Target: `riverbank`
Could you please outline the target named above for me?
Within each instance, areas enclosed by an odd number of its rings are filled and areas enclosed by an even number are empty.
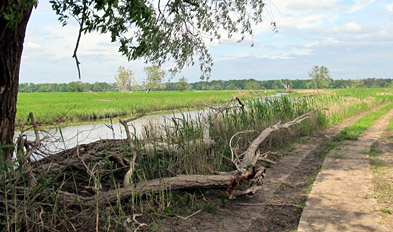
[[[199,118],[191,121],[182,117],[167,118],[173,125],[152,124],[144,128],[140,137],[135,135],[131,122],[129,140],[103,140],[84,145],[80,145],[57,154],[50,154],[37,162],[27,162],[24,156],[31,147],[27,147],[26,151],[21,148],[13,170],[2,164],[0,183],[4,186],[0,191],[0,211],[7,212],[0,216],[3,227],[13,230],[30,228],[35,231],[44,231],[48,228],[91,231],[102,230],[116,230],[123,231],[141,229],[154,231],[163,230],[166,218],[178,225],[180,220],[196,220],[196,229],[203,223],[216,229],[218,222],[207,224],[205,218],[198,220],[199,215],[213,218],[220,214],[221,208],[227,209],[228,205],[235,218],[244,219],[243,215],[238,215],[240,208],[251,209],[250,202],[243,202],[240,196],[237,201],[229,201],[225,188],[235,186],[241,192],[252,184],[261,184],[261,177],[265,176],[260,194],[266,195],[266,188],[271,190],[269,181],[281,181],[283,172],[277,170],[278,176],[269,171],[287,161],[283,170],[294,172],[287,175],[290,179],[278,183],[279,191],[273,191],[276,197],[282,196],[284,201],[275,201],[265,207],[277,206],[273,211],[264,211],[270,214],[280,208],[301,211],[304,201],[296,202],[287,205],[285,191],[297,185],[302,186],[300,195],[304,197],[308,187],[303,187],[303,179],[307,179],[311,185],[314,179],[306,173],[315,173],[323,159],[324,149],[309,157],[305,151],[315,151],[307,147],[299,152],[292,142],[298,139],[313,146],[318,142],[313,140],[307,141],[319,131],[329,125],[335,124],[362,112],[368,112],[375,107],[392,101],[392,96],[382,94],[390,92],[380,89],[354,89],[328,94],[324,94],[293,98],[289,96],[250,101],[245,108],[231,108],[219,114],[212,113],[208,120]],[[299,121],[299,117],[305,113],[309,116],[300,119],[306,121],[292,127],[288,130],[277,131],[265,137],[252,153],[264,156],[247,174],[240,177],[260,178],[252,182],[246,180],[236,185],[229,176],[236,175],[234,171],[239,170],[239,161],[247,160],[243,156],[252,144],[282,122]],[[180,187],[188,188],[202,179],[200,175],[204,175],[203,180],[214,181],[221,181],[219,190],[206,189],[202,187],[192,190],[178,190],[172,184],[181,179],[195,178]],[[334,137],[327,134],[316,137],[323,141]],[[255,202],[255,207],[265,206],[266,202]],[[304,157],[303,161],[294,161],[285,157],[299,158]],[[284,215],[297,216],[291,210]],[[147,191],[139,192],[143,186],[147,186]],[[315,110],[326,107],[330,109],[321,111]],[[255,228],[260,228],[259,224],[255,224]],[[300,175],[304,170],[306,175]]]
[[[90,92],[60,93],[62,92],[42,93],[19,93],[18,97],[16,121],[19,126],[25,124],[30,112],[34,113],[36,123],[46,126],[53,124],[63,124],[73,125],[105,120],[144,113],[149,115],[171,113],[175,111],[184,111],[199,110],[204,108],[208,105],[218,105],[223,103],[230,97],[237,96],[243,99],[261,97],[268,95],[275,94],[275,91],[262,92],[250,91],[185,91],[183,92],[169,91],[144,93],[144,92],[123,93],[117,92],[99,92],[101,93]]]

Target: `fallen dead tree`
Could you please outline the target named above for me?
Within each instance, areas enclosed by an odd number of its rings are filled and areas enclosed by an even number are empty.
[[[202,132],[202,138],[194,141],[188,141],[185,143],[189,146],[199,146],[203,145],[206,149],[210,149],[211,147],[215,145],[215,141],[211,138],[210,133],[210,123],[214,123],[220,114],[226,110],[239,107],[244,108],[244,105],[238,97],[234,96],[234,97],[228,99],[222,106],[218,107],[206,106],[214,110],[210,118],[206,117],[202,120],[201,124]],[[162,152],[167,151],[172,154],[176,154],[181,151],[179,144],[157,143],[144,143],[142,148],[148,152]],[[125,129],[127,136],[127,138],[130,148],[134,148],[134,144],[132,140],[131,134],[129,130],[128,123],[134,120],[143,116],[144,115],[140,115],[135,117],[128,120],[119,120]],[[126,174],[124,178],[123,185],[128,187],[132,180],[132,175],[135,169],[135,164],[137,153],[134,153],[132,162],[130,164],[130,169]],[[238,101],[238,105],[229,106],[229,104],[234,101]]]
[[[253,130],[241,131],[235,134],[231,139],[229,146],[231,150],[231,161],[236,169],[229,172],[212,173],[214,175],[182,175],[133,183],[131,178],[135,170],[136,162],[138,153],[134,152],[131,161],[113,151],[107,153],[106,158],[115,162],[120,170],[128,169],[128,171],[124,176],[123,187],[118,187],[113,190],[102,190],[96,186],[89,190],[95,194],[93,195],[89,194],[85,196],[75,195],[69,192],[65,192],[59,191],[61,198],[72,205],[86,205],[96,204],[103,205],[113,203],[119,200],[126,199],[133,194],[143,194],[158,192],[164,190],[203,189],[204,188],[225,188],[229,198],[233,199],[240,195],[254,193],[261,187],[266,170],[264,166],[257,162],[265,162],[270,163],[274,162],[267,158],[269,153],[261,153],[260,146],[273,132],[281,130],[286,130],[290,132],[291,127],[298,124],[307,119],[313,114],[324,109],[317,109],[302,115],[289,122],[283,123],[279,122],[265,129],[252,141],[244,152],[239,155],[232,147],[232,139],[236,136],[246,133],[257,132]],[[90,159],[94,162],[99,162],[100,157],[88,152],[82,156],[79,155],[80,150],[88,150],[88,147],[78,146],[74,150],[75,155],[68,160],[62,163],[51,162],[43,166],[46,170],[59,173],[71,166],[80,170],[85,169],[89,175],[95,172],[94,168],[88,166]],[[210,107],[214,110],[210,117],[203,120],[201,125],[203,138],[201,141],[190,141],[190,143],[197,143],[211,140],[213,145],[214,143],[210,135],[210,127],[222,112],[233,107],[244,107],[244,104],[237,97],[229,98],[225,104],[219,107]],[[125,128],[127,136],[127,143],[132,152],[135,147],[128,126],[129,122],[143,116],[143,114],[128,120],[120,120],[120,122]],[[152,144],[146,143],[143,148],[153,149],[157,149],[161,146],[168,151],[174,151],[179,152],[179,148],[177,144],[169,146],[168,144]],[[233,101],[237,101],[240,104],[233,106],[228,105]]]
[[[255,117],[255,112],[250,104],[246,109],[219,116],[227,109],[235,107],[242,107],[241,101],[236,98],[230,98],[222,107],[211,107],[210,115],[196,122],[173,118],[168,128],[164,128],[168,135],[159,134],[161,127],[146,129],[146,136],[140,138],[133,135],[130,127],[125,140],[103,140],[87,144],[82,144],[55,154],[49,154],[38,160],[33,160],[41,146],[43,136],[36,136],[36,140],[28,141],[26,136],[20,140],[20,151],[15,169],[4,169],[0,174],[0,183],[3,187],[0,191],[0,211],[5,212],[0,218],[9,225],[18,225],[19,221],[31,221],[38,225],[31,230],[38,231],[41,224],[60,229],[65,225],[73,225],[68,228],[77,230],[86,226],[86,218],[89,218],[89,226],[100,226],[102,221],[108,228],[117,225],[117,230],[122,230],[131,224],[137,228],[140,223],[133,219],[135,215],[144,214],[139,220],[142,224],[148,221],[144,212],[159,212],[167,207],[182,207],[189,200],[195,205],[195,199],[204,205],[199,194],[207,194],[202,189],[220,189],[209,193],[222,195],[224,189],[231,199],[243,194],[256,193],[263,183],[266,168],[275,163],[277,158],[265,145],[271,145],[271,140],[283,136],[276,131],[292,129],[295,133],[306,131],[310,127],[296,126],[317,111],[312,111],[286,123],[279,122],[269,127],[257,123],[279,119],[280,111],[271,111],[274,118],[263,120]],[[204,141],[209,139],[215,143],[208,151]],[[30,117],[29,126],[34,129],[34,119]],[[128,126],[133,119],[120,122]],[[167,146],[172,145],[173,153]],[[91,220],[98,215],[95,223]],[[311,125],[317,120],[313,117]]]
[[[70,204],[95,205],[104,205],[114,203],[120,200],[124,200],[135,194],[145,194],[159,192],[165,190],[184,190],[193,189],[216,188],[226,188],[227,195],[231,199],[235,199],[238,195],[253,194],[261,188],[266,169],[261,165],[257,161],[270,162],[274,162],[267,158],[270,152],[261,154],[260,150],[260,146],[273,132],[281,130],[286,130],[291,133],[291,127],[309,119],[311,115],[326,109],[324,108],[311,111],[300,116],[291,121],[284,123],[279,122],[265,129],[251,142],[246,151],[240,154],[233,151],[231,161],[237,169],[230,172],[222,172],[218,174],[210,175],[181,175],[173,177],[157,179],[135,183],[131,183],[130,179],[126,179],[125,187],[98,193],[94,196],[84,198],[79,196],[74,196],[71,194],[61,194],[64,201]],[[131,163],[127,178],[130,178],[136,163]]]

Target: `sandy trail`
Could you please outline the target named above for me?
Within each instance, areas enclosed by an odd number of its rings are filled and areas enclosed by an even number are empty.
[[[308,199],[300,220],[298,230],[302,232],[307,231],[390,231],[381,224],[381,219],[374,209],[377,207],[377,202],[372,196],[373,192],[372,187],[372,172],[369,161],[369,157],[364,153],[370,151],[370,148],[374,141],[380,137],[389,123],[389,119],[393,116],[393,109],[390,112],[378,120],[356,141],[346,141],[342,143],[330,152],[325,160],[321,171],[318,175]]]

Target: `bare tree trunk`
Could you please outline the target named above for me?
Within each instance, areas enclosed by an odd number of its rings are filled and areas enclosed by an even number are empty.
[[[19,73],[24,40],[26,28],[33,6],[29,7],[21,7],[17,0],[2,0],[0,3],[0,147],[0,155],[3,155],[7,161],[10,161],[12,157],[13,147],[8,145],[12,145],[13,141],[15,125],[16,107],[19,82]],[[5,10],[12,6],[16,7],[19,11],[12,13],[15,15],[19,14],[20,18],[14,25],[10,25],[4,14]]]

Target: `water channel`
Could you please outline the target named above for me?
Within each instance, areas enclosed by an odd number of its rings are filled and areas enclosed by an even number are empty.
[[[72,126],[61,128],[45,130],[41,131],[40,138],[47,137],[42,145],[48,153],[54,153],[77,146],[77,145],[89,143],[104,139],[126,139],[126,134],[124,128],[119,122],[110,123],[109,119],[107,123],[102,123],[102,122],[93,124],[85,125]],[[195,111],[191,111],[179,113],[152,115],[145,116],[129,123],[132,132],[135,132],[136,136],[140,136],[145,126],[149,124],[158,125],[168,124],[171,123],[171,117],[181,118],[185,117],[189,120],[194,120],[206,116],[209,110],[205,110]],[[35,136],[33,130],[25,132],[28,140],[34,140]],[[281,95],[285,95],[285,93],[278,93],[278,94],[267,96],[270,98],[280,97]],[[19,132],[16,132],[16,136],[18,136]]]

